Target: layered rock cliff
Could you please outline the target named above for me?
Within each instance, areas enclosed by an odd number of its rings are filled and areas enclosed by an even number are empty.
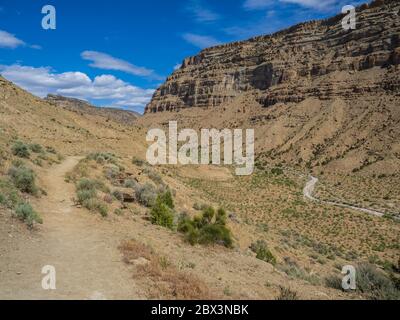
[[[196,107],[211,108],[227,103],[244,93],[253,93],[256,100],[264,106],[271,106],[277,103],[300,102],[309,97],[315,97],[322,100],[338,97],[345,99],[358,97],[366,93],[383,92],[399,92],[400,84],[398,68],[400,61],[400,2],[396,0],[379,0],[357,8],[357,24],[355,30],[344,30],[342,26],[342,15],[325,20],[303,23],[271,35],[256,37],[247,41],[237,42],[205,49],[195,56],[184,60],[180,69],[175,71],[155,93],[152,100],[146,107],[145,113],[179,110],[183,108]],[[316,84],[316,79],[337,71],[360,72],[374,67],[386,68],[388,72],[385,77],[377,82],[372,79],[362,82],[349,80],[345,82],[335,80]]]

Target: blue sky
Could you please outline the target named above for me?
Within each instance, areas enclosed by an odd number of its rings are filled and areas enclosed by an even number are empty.
[[[34,0],[0,0],[0,74],[38,96],[44,96],[49,92],[88,100],[96,105],[118,107],[142,112],[154,91],[173,70],[178,67],[185,57],[197,54],[203,48],[221,43],[245,39],[253,36],[270,33],[303,21],[327,17],[340,12],[345,4],[358,4],[366,1],[332,0],[149,0],[144,1],[124,0]],[[56,7],[57,30],[44,30],[41,26],[43,6],[48,4]]]

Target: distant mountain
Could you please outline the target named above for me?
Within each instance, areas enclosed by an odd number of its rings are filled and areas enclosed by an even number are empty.
[[[131,124],[135,122],[141,115],[137,112],[119,109],[103,107],[97,107],[92,105],[86,101],[78,99],[65,97],[58,95],[54,95],[50,94],[44,99],[52,104],[59,106],[71,111],[81,113],[100,116],[105,117],[124,124]]]

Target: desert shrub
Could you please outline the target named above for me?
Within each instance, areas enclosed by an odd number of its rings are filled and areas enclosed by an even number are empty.
[[[390,276],[390,278],[393,284],[398,291],[400,291],[400,277],[397,276],[393,273],[391,273]]]
[[[144,172],[151,180],[157,184],[163,184],[162,176],[153,170],[149,168],[145,168],[144,171]]]
[[[197,202],[193,204],[193,209],[198,211],[202,210],[202,204],[201,204]]]
[[[124,197],[122,193],[118,190],[114,190],[112,193],[113,197],[117,200],[119,201],[123,201],[124,199]]]
[[[104,169],[104,174],[107,179],[112,182],[119,177],[121,173],[119,167],[115,166],[111,166]]]
[[[19,204],[18,204],[15,210],[15,216],[26,223],[29,227],[33,227],[35,222],[36,223],[42,224],[43,222],[41,218],[37,212],[33,210],[32,206],[30,204],[26,203],[21,203]]]
[[[135,189],[136,196],[139,202],[140,203],[145,206],[149,207],[153,206],[156,202],[157,197],[158,193],[156,188],[151,184],[147,183],[143,185],[137,185]]]
[[[43,165],[43,163],[41,159],[39,158],[37,158],[32,161],[35,165],[36,165],[40,167],[44,166]]]
[[[96,185],[95,181],[87,178],[83,178],[79,180],[77,184],[77,190],[81,191],[84,190],[94,190],[96,189]]]
[[[141,167],[145,165],[145,161],[134,156],[132,159],[132,163],[137,166]]]
[[[333,275],[332,275],[325,278],[325,283],[327,287],[332,288],[338,290],[343,290],[342,284],[342,280],[339,276]]]
[[[61,154],[58,153],[57,155],[57,159],[58,161],[62,161],[65,160],[65,157]]]
[[[223,208],[219,208],[217,211],[215,219],[215,224],[219,225],[226,226],[227,220],[227,216],[226,212]]]
[[[127,179],[124,183],[124,187],[126,188],[130,188],[135,189],[138,185],[138,184],[135,180],[131,179]]]
[[[89,198],[83,202],[83,206],[87,209],[94,212],[98,212],[104,217],[106,217],[108,214],[108,209],[106,205],[102,202],[99,200],[95,198]]]
[[[164,200],[160,194],[157,198],[155,205],[153,206],[150,212],[151,220],[152,223],[158,225],[171,229],[173,228],[173,226],[174,214],[172,210],[164,201]]]
[[[12,162],[12,166],[18,168],[23,167],[25,166],[25,162],[23,160],[19,159],[14,159]]]
[[[35,153],[42,153],[43,151],[43,147],[39,144],[30,144],[29,147],[30,150]]]
[[[358,266],[356,276],[357,289],[364,294],[370,299],[375,300],[396,300],[400,299],[400,291],[396,289],[394,283],[380,271],[379,271],[372,265],[367,263],[363,263]]]
[[[1,192],[0,194],[0,205],[4,205],[6,203],[6,199],[5,194],[4,196]]]
[[[116,208],[114,211],[114,215],[115,214],[119,216],[120,216],[124,213],[123,212],[120,208]]]
[[[104,153],[98,152],[96,153],[88,154],[87,159],[96,161],[96,162],[100,164],[107,163],[117,164],[117,159],[115,155],[111,153]]]
[[[268,248],[267,243],[263,240],[259,240],[254,243],[252,243],[250,247],[253,252],[256,253],[256,258],[267,262],[273,265],[277,264],[276,263],[276,258]]]
[[[282,175],[284,173],[283,170],[283,169],[276,167],[271,169],[271,173],[274,175]]]
[[[178,226],[178,231],[185,234],[185,239],[192,245],[199,243],[204,245],[215,244],[220,244],[231,248],[233,243],[230,230],[226,226],[226,213],[223,209],[219,209],[216,214],[214,208],[209,207],[204,209],[201,216],[197,216],[191,219],[186,215],[182,215],[179,219]]]
[[[22,201],[22,200],[15,187],[9,180],[0,180],[0,204],[10,209],[14,209],[16,205]]]
[[[297,300],[299,299],[297,293],[289,288],[284,287],[280,287],[280,293],[277,297],[276,300]]]
[[[291,278],[301,279],[310,283],[314,285],[319,285],[321,281],[319,277],[315,274],[311,274],[306,271],[299,266],[296,261],[292,260],[290,257],[286,257],[285,256],[284,261],[286,263],[277,265],[277,266],[280,270],[284,272]]]
[[[21,158],[29,158],[30,154],[28,146],[21,141],[18,141],[14,143],[11,149],[12,149],[12,154]]]
[[[94,212],[98,212],[104,217],[108,215],[108,209],[104,202],[100,201],[97,197],[97,189],[101,190],[106,193],[108,193],[107,188],[101,181],[88,179],[89,178],[81,178],[76,185],[78,202],[82,204],[87,209]]]
[[[98,180],[94,180],[96,189],[101,191],[105,193],[110,193],[110,190],[108,186],[102,181]]]
[[[203,203],[202,203],[197,202],[193,204],[193,209],[199,211],[206,210],[209,206]]]
[[[231,247],[232,245],[232,241],[231,237],[230,232],[225,226],[223,226],[216,224],[208,224],[201,228],[199,233],[198,242],[201,244],[215,244],[213,243],[224,245],[227,247]]]
[[[97,208],[98,212],[100,213],[102,217],[107,217],[108,215],[108,209],[106,205],[102,204],[100,204]]]
[[[96,190],[94,189],[91,189],[87,190],[78,190],[77,193],[77,199],[78,203],[82,204],[87,200],[92,198],[96,198],[97,194]]]
[[[35,176],[34,172],[30,169],[23,166],[17,167],[12,166],[9,170],[8,174],[12,179],[16,187],[22,192],[23,192],[35,195],[37,194],[38,190],[35,183]]]
[[[171,209],[174,209],[175,207],[171,191],[168,188],[168,190],[164,192],[159,195],[161,202],[162,202]]]
[[[108,193],[109,191],[109,189],[102,181],[85,178],[82,178],[78,181],[77,186],[77,190],[100,190],[104,192],[104,193]]]
[[[53,154],[57,154],[57,152],[54,147],[48,146],[46,146],[46,152]]]
[[[66,172],[65,179],[68,182],[77,182],[77,180],[88,176],[89,172],[88,163],[87,159],[83,159],[78,162],[78,163],[74,168],[73,170],[67,173]]]
[[[99,164],[104,164],[106,160],[105,159],[104,157],[100,156],[99,155],[96,159],[96,162]]]

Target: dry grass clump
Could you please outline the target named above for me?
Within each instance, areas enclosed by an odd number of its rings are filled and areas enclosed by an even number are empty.
[[[212,296],[206,284],[190,273],[180,271],[164,257],[157,255],[150,247],[135,240],[129,240],[122,243],[119,248],[123,255],[123,261],[130,265],[135,265],[135,278],[141,282],[148,287],[148,298],[153,299],[201,300],[206,299],[211,299]]]
[[[119,246],[119,250],[122,252],[123,256],[123,261],[128,264],[130,264],[132,260],[135,260],[140,258],[144,258],[148,260],[150,260],[153,255],[153,251],[152,251],[151,247],[148,246],[144,244],[134,240],[128,240],[130,241],[125,241]]]
[[[294,291],[289,288],[283,287],[281,285],[280,290],[280,292],[278,296],[277,295],[276,300],[299,300],[298,294]]]

